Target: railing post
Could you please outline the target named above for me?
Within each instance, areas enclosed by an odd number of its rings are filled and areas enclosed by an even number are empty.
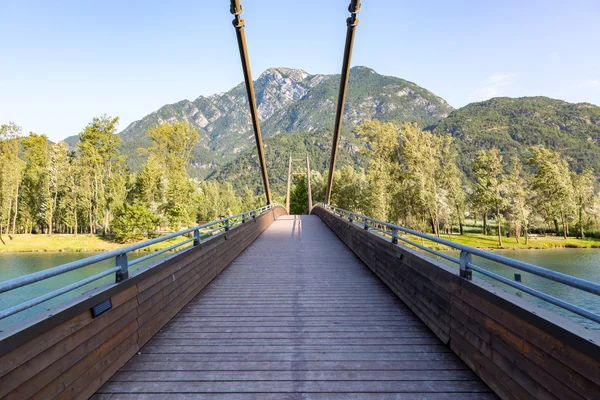
[[[199,229],[195,229],[197,230],[194,230],[194,237],[193,246],[198,246],[200,243],[200,233]]]
[[[396,228],[392,228],[392,243],[394,244],[398,244],[398,229]]]
[[[472,279],[472,270],[468,268],[468,264],[470,264],[472,259],[471,254],[463,250],[460,254],[460,277],[470,280]]]
[[[120,282],[126,279],[128,279],[129,275],[128,270],[128,260],[127,253],[119,254],[116,258],[116,266],[121,268],[120,269],[120,270],[116,272],[115,277],[115,282]]]

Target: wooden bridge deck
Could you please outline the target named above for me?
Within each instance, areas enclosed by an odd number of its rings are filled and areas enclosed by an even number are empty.
[[[154,338],[97,392],[94,399],[133,398],[168,399],[176,398],[221,399],[489,399],[497,398],[476,375],[428,330],[426,326],[315,216],[282,216],[275,222],[220,275],[159,332]]]

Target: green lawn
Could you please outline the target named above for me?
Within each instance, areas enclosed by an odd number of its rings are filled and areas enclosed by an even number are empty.
[[[104,238],[100,235],[45,235],[22,234],[14,236],[12,240],[6,235],[1,236],[4,243],[0,242],[0,253],[6,252],[93,252],[113,250],[128,245]],[[594,239],[578,239],[571,237],[565,240],[561,237],[548,236],[544,237],[530,237],[529,244],[525,245],[523,237],[518,245],[514,237],[509,238],[503,237],[503,249],[534,249],[557,248],[600,248],[600,240]],[[461,244],[484,249],[499,249],[497,236],[486,236],[482,234],[467,233],[463,235],[442,235],[441,237]],[[184,240],[184,238],[176,238],[139,250],[143,251],[155,251]],[[432,242],[425,241],[426,246],[435,249],[444,250],[448,248]],[[420,244],[422,239],[409,235],[408,239]]]
[[[524,238],[520,238],[517,244],[515,237],[502,237],[503,249],[538,249],[561,248],[600,248],[600,240],[594,239],[579,239],[572,237],[565,239],[561,237],[547,236],[540,236],[536,237],[530,237],[528,244],[526,246]],[[464,235],[441,235],[441,238],[465,245],[478,248],[487,249],[500,249],[497,236],[488,236],[481,234],[467,233]],[[425,245],[433,249],[442,250],[449,249],[446,247],[433,242],[425,241]],[[421,239],[413,236],[408,239],[421,244]]]
[[[124,244],[104,238],[100,235],[62,235],[56,234],[51,236],[42,234],[21,234],[13,236],[12,241],[7,235],[3,235],[2,239],[4,243],[0,242],[0,252],[87,252],[92,252],[107,251],[130,245],[131,243]],[[184,240],[183,236],[144,248],[138,251],[155,251]]]

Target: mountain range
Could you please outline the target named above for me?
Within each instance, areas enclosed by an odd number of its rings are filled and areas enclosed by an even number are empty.
[[[380,75],[370,68],[358,66],[351,69],[344,115],[340,164],[366,166],[367,160],[357,152],[360,144],[352,129],[366,119],[400,122],[415,122],[425,129],[453,135],[459,151],[459,164],[468,176],[476,151],[481,148],[498,147],[506,156],[519,155],[524,161],[529,146],[539,144],[562,152],[576,171],[588,167],[600,173],[600,107],[585,103],[575,104],[543,97],[496,98],[454,109],[443,99],[416,84],[399,78]],[[232,181],[238,189],[245,184],[259,192],[261,186],[251,121],[244,84],[240,84],[227,92],[166,105],[128,126],[120,133],[122,153],[128,155],[126,162],[132,171],[140,170],[146,155],[137,150],[151,145],[145,133],[149,127],[166,122],[187,121],[200,132],[200,140],[193,153],[193,158],[188,170],[193,178]],[[339,75],[310,74],[302,70],[286,68],[269,68],[254,82],[271,183],[275,191],[284,190],[289,152],[303,154],[307,150],[311,156],[311,167],[322,172],[327,166],[339,84]],[[74,136],[65,140],[74,148],[79,137]]]
[[[193,101],[183,100],[177,103],[166,105],[128,126],[120,133],[123,153],[128,155],[127,163],[132,170],[138,170],[146,157],[136,149],[149,146],[150,142],[146,135],[147,128],[164,122],[187,121],[200,132],[200,140],[194,151],[191,170],[192,176],[203,178],[214,172],[215,167],[222,166],[235,159],[246,150],[254,148],[254,139],[244,83],[241,83],[229,91],[207,97],[201,96]],[[312,132],[333,127],[340,75],[312,75],[302,70],[285,68],[270,68],[263,72],[255,82],[255,88],[259,117],[264,138],[272,137],[281,133],[298,132]],[[346,131],[367,119],[415,121],[425,125],[433,123],[446,116],[453,110],[444,100],[418,85],[399,78],[380,75],[367,67],[353,67],[350,76],[343,125]],[[73,147],[77,142],[77,136],[72,136],[65,141]]]

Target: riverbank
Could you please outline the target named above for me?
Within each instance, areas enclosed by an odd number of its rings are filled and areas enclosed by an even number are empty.
[[[98,252],[114,250],[133,243],[120,243],[99,235],[45,235],[21,234],[14,236],[12,240],[6,235],[2,237],[4,244],[0,241],[0,253],[7,252]],[[508,238],[503,236],[503,246],[499,247],[497,236],[487,236],[480,234],[468,233],[464,235],[441,235],[441,238],[469,246],[487,250],[496,249],[506,249],[510,250],[527,249],[583,248],[600,248],[600,240],[594,239],[579,239],[572,237],[565,239],[561,237],[546,236],[530,237],[528,245],[522,237],[517,244],[515,237]],[[182,240],[180,237],[150,246],[138,251],[156,251]],[[425,246],[438,250],[447,250],[447,247],[425,240]],[[409,239],[417,243],[421,243],[420,239],[409,235]]]
[[[569,237],[565,240],[563,237],[547,236],[542,236],[530,237],[528,244],[525,244],[525,238],[520,238],[518,244],[514,237],[502,237],[503,244],[501,248],[498,243],[498,237],[480,234],[469,233],[464,235],[452,234],[454,235],[441,235],[441,238],[472,247],[488,250],[499,249],[513,250],[526,249],[548,249],[571,248],[600,248],[600,240],[591,238],[578,239],[574,237]],[[430,248],[437,250],[448,250],[448,248],[433,242],[425,241],[425,245]],[[413,237],[409,239],[420,244],[422,239]]]
[[[7,252],[100,252],[113,250],[130,245],[131,243],[121,243],[104,237],[100,235],[66,235],[56,234],[51,236],[42,234],[20,234],[13,236],[12,240],[6,235],[1,236],[4,243],[0,242],[0,253]],[[156,251],[183,240],[182,238],[175,238],[144,248],[138,251]]]

